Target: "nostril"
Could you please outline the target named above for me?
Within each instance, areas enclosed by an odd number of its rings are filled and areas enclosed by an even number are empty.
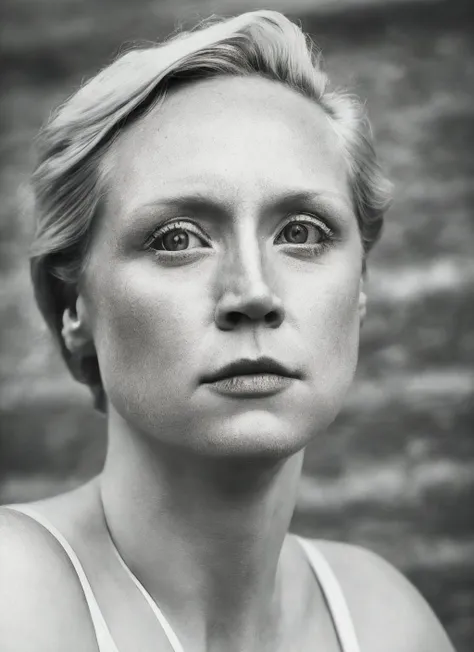
[[[240,301],[241,305],[236,305],[238,301],[232,301],[233,305],[229,305],[230,301],[228,301],[226,306],[224,302],[220,302],[216,307],[215,316],[215,320],[218,327],[224,330],[231,330],[239,327],[245,322],[259,322],[269,328],[278,328],[282,323],[284,319],[284,309],[274,301],[271,310],[268,302],[260,302]]]
[[[230,325],[235,326],[239,323],[240,320],[242,315],[237,311],[229,311],[227,315],[227,320]]]
[[[278,311],[276,310],[270,310],[265,316],[265,323],[270,326],[274,326],[278,325],[281,321],[281,317]]]

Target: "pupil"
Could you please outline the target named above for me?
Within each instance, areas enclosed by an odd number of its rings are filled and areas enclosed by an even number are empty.
[[[184,231],[180,230],[181,231],[175,230],[164,235],[163,240],[163,244],[165,249],[170,251],[174,251],[185,250],[188,246],[189,242],[189,238],[188,234]]]
[[[286,226],[284,232],[287,240],[293,243],[303,243],[307,241],[308,235],[308,229],[304,225],[298,224],[292,224]]]

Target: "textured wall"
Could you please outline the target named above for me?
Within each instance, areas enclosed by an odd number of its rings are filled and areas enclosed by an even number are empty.
[[[460,652],[467,652],[474,633],[474,519],[472,512],[474,477],[473,399],[474,391],[474,261],[473,106],[474,70],[474,31],[469,0],[442,2],[294,2],[278,1],[265,6],[298,8],[297,17],[323,48],[329,73],[336,84],[350,87],[367,99],[383,162],[396,184],[395,200],[382,241],[374,253],[369,270],[369,316],[364,327],[358,376],[342,415],[308,451],[294,526],[300,532],[361,543],[379,552],[406,571],[425,594],[448,629]],[[219,2],[174,2],[66,0],[10,0],[2,6],[7,26],[4,35],[5,86],[1,101],[2,129],[0,144],[0,325],[0,502],[34,499],[76,484],[100,469],[104,448],[104,421],[90,410],[88,393],[69,379],[51,345],[32,300],[25,255],[30,226],[21,218],[22,186],[31,165],[31,140],[51,109],[65,98],[82,78],[110,59],[124,41],[161,37],[182,21],[186,24],[219,8]],[[257,2],[222,2],[221,14],[256,7]],[[304,9],[318,5],[338,10],[332,13]]]

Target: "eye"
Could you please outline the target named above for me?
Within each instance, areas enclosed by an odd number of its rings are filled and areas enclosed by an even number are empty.
[[[165,225],[156,231],[146,244],[147,247],[156,251],[178,252],[210,246],[202,234],[200,234],[198,228],[190,222],[175,222]]]
[[[296,245],[300,244],[311,245],[316,245],[324,243],[332,237],[332,230],[324,223],[318,220],[312,219],[308,216],[305,217],[299,216],[291,219],[279,233],[276,240],[276,244],[287,244]]]

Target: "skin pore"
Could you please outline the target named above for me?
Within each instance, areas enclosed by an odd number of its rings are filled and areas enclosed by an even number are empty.
[[[315,580],[294,543],[286,535],[294,508],[304,446],[330,424],[338,412],[354,374],[357,359],[362,295],[362,244],[352,207],[344,153],[328,118],[318,106],[283,86],[262,78],[223,78],[193,83],[170,93],[164,102],[119,135],[104,163],[108,180],[107,198],[95,233],[76,308],[81,327],[94,344],[107,397],[109,446],[104,470],[97,483],[109,531],[121,555],[168,617],[186,650],[229,651],[288,650],[290,638],[296,650],[313,648],[316,626],[326,650],[338,649],[328,624],[306,625],[306,609],[319,601]],[[240,398],[218,395],[202,382],[202,377],[237,359],[269,356],[300,374],[285,390],[271,397]]]

